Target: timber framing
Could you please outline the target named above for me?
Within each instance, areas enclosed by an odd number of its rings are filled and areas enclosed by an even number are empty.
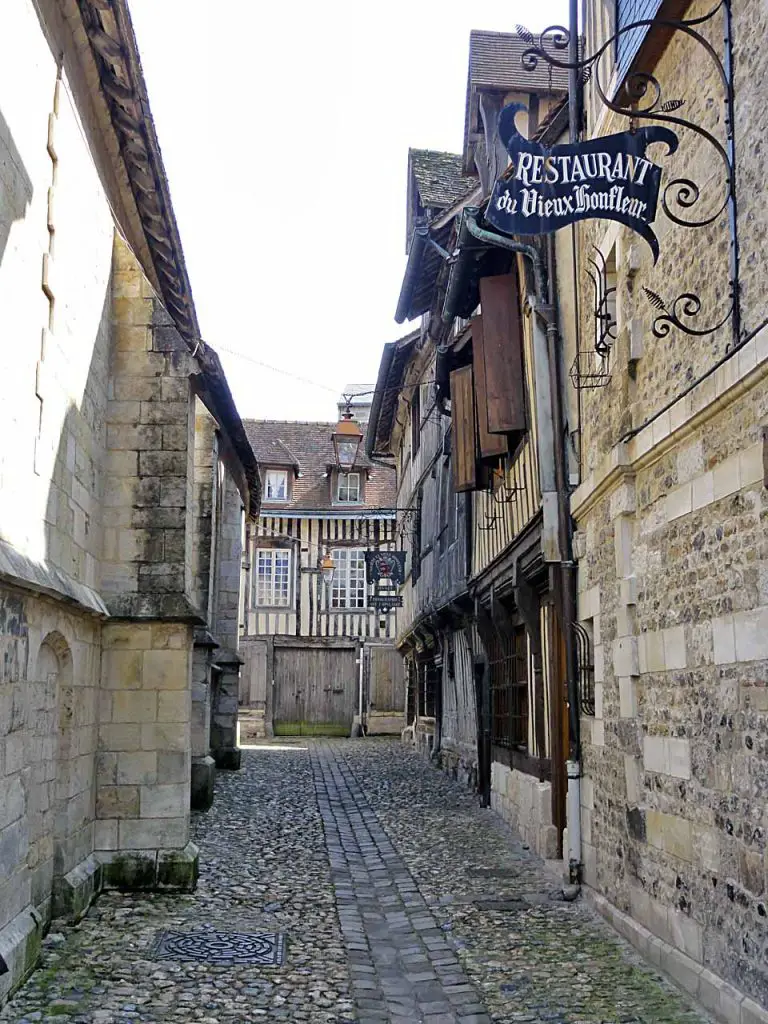
[[[126,0],[76,0],[81,20],[89,42],[107,106],[153,265],[146,268],[187,348],[198,361],[203,377],[199,391],[243,467],[246,480],[241,490],[247,514],[255,518],[260,506],[261,488],[257,462],[249,443],[217,353],[202,341],[170,192],[150,109],[146,85]]]

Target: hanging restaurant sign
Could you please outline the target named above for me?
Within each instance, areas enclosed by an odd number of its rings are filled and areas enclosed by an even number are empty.
[[[374,550],[365,552],[367,578],[369,582],[373,583],[381,581],[388,581],[398,585],[405,583],[405,551],[384,551]]]
[[[678,148],[678,137],[673,131],[660,125],[653,125],[572,144],[559,144],[549,148],[522,137],[515,124],[516,114],[525,107],[510,103],[499,115],[499,135],[512,160],[509,175],[496,181],[484,218],[498,230],[508,235],[536,235],[549,233],[582,219],[603,218],[620,222],[637,232],[648,242],[656,262],[659,255],[659,243],[651,227],[655,218],[661,179],[661,168],[645,157],[648,144],[659,142],[666,144],[669,154]]]

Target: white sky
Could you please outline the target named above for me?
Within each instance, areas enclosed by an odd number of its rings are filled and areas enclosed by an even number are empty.
[[[505,0],[388,0],[378,5],[339,0],[321,3],[251,0],[129,0],[204,340],[220,352],[240,414],[250,418],[333,419],[336,399],[345,384],[375,383],[382,345],[408,332],[393,319],[404,268],[407,147],[460,151],[462,143],[469,31],[473,28],[512,32],[519,21],[537,30],[566,18],[566,0],[540,0],[536,5]],[[307,385],[223,351],[227,348],[317,383]]]

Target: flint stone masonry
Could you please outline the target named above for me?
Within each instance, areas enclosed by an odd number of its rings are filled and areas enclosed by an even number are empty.
[[[657,311],[646,300],[648,289],[668,303],[682,293],[696,293],[713,323],[728,309],[728,224],[725,216],[700,233],[680,228],[660,215],[661,256],[655,266],[643,244],[622,227],[610,234],[598,223],[579,228],[579,246],[603,245],[606,259],[614,242],[619,328],[607,388],[582,392],[581,444],[583,475],[570,504],[579,535],[579,616],[585,620],[599,607],[601,642],[605,650],[601,721],[583,719],[583,770],[594,791],[583,858],[585,879],[615,913],[635,922],[648,948],[676,959],[676,974],[723,1020],[748,1020],[750,1001],[768,1006],[768,975],[765,970],[766,914],[766,748],[768,641],[765,523],[768,497],[763,481],[762,434],[768,415],[768,332],[763,328],[697,385],[696,381],[728,353],[734,343],[730,324],[695,340],[674,328],[664,340],[652,335]],[[739,242],[745,257],[739,281],[743,334],[755,331],[768,314],[764,278],[766,250],[765,214],[756,190],[763,174],[763,160],[751,141],[765,128],[768,91],[763,38],[767,11],[751,0],[732,6],[736,132]],[[722,138],[722,89],[713,66],[699,59],[689,38],[676,32],[652,69],[666,96],[684,98],[686,117]],[[678,152],[665,163],[670,174],[700,182],[703,204],[714,201],[709,153],[683,138]],[[733,992],[715,997],[702,973],[714,973]],[[600,133],[624,129],[623,121],[603,109]],[[717,50],[722,46],[722,23],[716,19],[704,33]],[[706,4],[697,0],[685,13],[692,19],[706,12]],[[643,345],[630,352],[628,324]],[[587,86],[587,103],[598,113],[593,86]],[[634,579],[632,603],[626,592],[628,578]],[[582,333],[594,328],[584,312]]]

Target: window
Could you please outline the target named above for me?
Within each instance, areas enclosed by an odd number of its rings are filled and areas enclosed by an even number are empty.
[[[341,548],[333,550],[333,559],[336,567],[332,586],[331,603],[331,608],[363,608],[367,606],[366,589],[365,554],[363,549]]]
[[[411,441],[412,457],[414,457],[418,451],[420,446],[421,406],[420,395],[421,385],[414,386],[411,402]]]
[[[355,503],[361,501],[361,486],[360,473],[355,472],[351,473],[340,472],[338,476],[337,501],[345,503]]]
[[[270,606],[288,606],[290,602],[290,549],[258,549],[256,553],[256,562],[254,578],[255,588],[255,604]]]
[[[265,476],[264,501],[286,501],[288,497],[288,473],[284,470],[268,470]]]
[[[492,743],[503,747],[521,750],[526,749],[528,742],[528,656],[527,637],[524,627],[516,626],[510,632],[496,633],[492,637],[488,653],[491,691],[492,715]]]

